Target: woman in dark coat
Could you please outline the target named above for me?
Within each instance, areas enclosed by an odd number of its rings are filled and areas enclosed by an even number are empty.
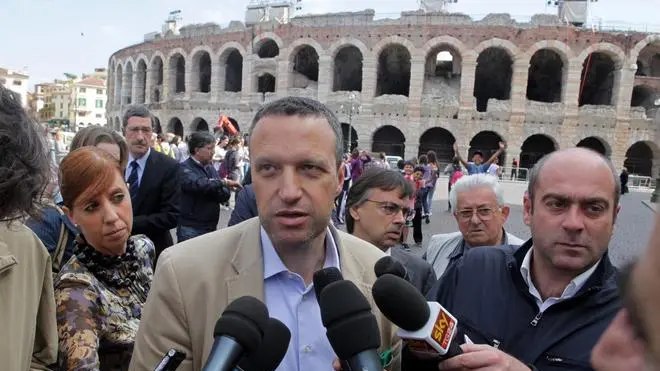
[[[626,168],[623,168],[623,169],[620,175],[621,189],[621,194],[625,194],[629,192],[628,187],[627,185],[629,176],[628,172]]]

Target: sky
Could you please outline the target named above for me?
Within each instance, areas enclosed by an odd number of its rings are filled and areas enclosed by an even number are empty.
[[[225,26],[232,20],[244,20],[245,7],[249,0],[114,0],[110,1],[90,0],[0,0],[0,17],[4,33],[0,39],[0,67],[26,71],[30,76],[30,86],[62,77],[65,72],[80,74],[93,71],[95,67],[106,67],[110,55],[118,49],[141,42],[146,33],[158,31],[171,10],[181,10],[184,24],[213,22]],[[601,20],[605,23],[623,23],[636,26],[653,25],[656,31],[660,31],[660,22],[655,11],[660,7],[660,0],[600,0],[591,5],[591,17]],[[451,10],[468,14],[477,20],[490,13],[509,13],[515,18],[527,21],[533,13],[556,13],[556,7],[546,5],[547,0],[458,0],[457,4],[452,4]],[[418,0],[303,0],[302,5],[304,14],[374,9],[378,18],[397,18],[401,11],[418,9]]]

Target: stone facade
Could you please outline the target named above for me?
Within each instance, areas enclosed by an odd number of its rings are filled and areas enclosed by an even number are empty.
[[[162,130],[184,134],[200,128],[214,127],[220,114],[234,118],[245,133],[254,114],[263,103],[287,95],[309,96],[323,102],[336,112],[342,123],[350,123],[359,148],[390,151],[410,159],[426,148],[450,149],[455,139],[465,155],[478,134],[489,131],[491,140],[486,149],[496,148],[498,139],[507,141],[506,166],[512,157],[525,158],[527,152],[541,152],[542,142],[550,143],[554,149],[574,146],[584,139],[600,143],[617,168],[622,168],[629,148],[640,141],[651,151],[655,176],[660,165],[659,135],[654,111],[631,106],[634,86],[643,85],[655,93],[660,85],[660,77],[635,75],[639,66],[651,70],[652,61],[638,61],[648,49],[660,44],[660,36],[637,33],[606,33],[563,26],[555,16],[534,16],[531,23],[521,24],[502,14],[491,15],[478,22],[459,14],[429,14],[407,11],[397,19],[374,20],[372,10],[362,12],[319,15],[294,18],[289,24],[261,24],[247,28],[235,21],[226,29],[210,25],[188,26],[179,35],[167,34],[155,39],[119,50],[110,57],[107,113],[110,125],[119,130],[123,110],[128,103],[144,103],[150,107]],[[503,49],[510,59],[512,71],[508,99],[488,99],[488,109],[477,111],[474,89],[479,55],[489,48]],[[530,62],[537,51],[550,49],[562,58],[561,99],[555,102],[539,102],[526,99]],[[579,105],[584,65],[592,53],[602,53],[613,61],[610,105]],[[409,67],[408,95],[386,94],[377,96],[379,69],[385,68],[378,58],[394,45],[407,52]],[[342,49],[353,46],[361,53],[361,89],[352,92],[335,90],[337,55]],[[439,51],[451,51],[454,63],[446,84],[429,77],[428,57]],[[301,49],[316,55],[318,75],[313,82],[294,69]],[[200,92],[200,71],[209,69],[199,64],[203,52],[210,57],[210,92]],[[267,43],[277,56],[262,58],[257,54]],[[264,76],[276,78],[274,86],[268,87]],[[524,142],[532,136],[541,142]],[[473,149],[483,149],[473,143]]]

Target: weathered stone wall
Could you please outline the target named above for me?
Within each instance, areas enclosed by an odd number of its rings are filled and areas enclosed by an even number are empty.
[[[660,37],[636,33],[631,34],[594,32],[565,26],[554,16],[536,15],[530,23],[517,23],[507,14],[492,14],[477,22],[462,14],[406,12],[396,19],[374,20],[375,11],[296,17],[288,24],[266,23],[247,28],[238,21],[225,28],[213,24],[193,25],[181,28],[179,36],[169,33],[153,40],[119,50],[110,57],[108,116],[116,126],[126,103],[125,97],[143,97],[165,128],[174,117],[182,120],[187,133],[194,118],[203,117],[212,128],[220,113],[236,118],[244,131],[257,109],[264,103],[285,95],[298,95],[312,97],[328,104],[344,123],[350,121],[358,134],[359,146],[370,149],[376,129],[386,125],[396,126],[405,138],[405,157],[417,155],[421,135],[428,129],[438,126],[449,130],[464,150],[474,135],[484,130],[495,132],[508,142],[509,156],[518,156],[524,139],[534,134],[544,134],[551,137],[559,148],[573,146],[585,137],[596,136],[607,142],[616,165],[621,166],[631,140],[637,139],[654,143],[658,141],[657,124],[630,107],[637,57],[645,46],[660,41]],[[512,88],[509,100],[490,100],[486,112],[477,112],[473,94],[478,55],[489,47],[502,48],[513,60]],[[545,48],[558,52],[564,62],[561,103],[530,102],[525,98],[530,60],[535,52]],[[578,107],[582,66],[589,54],[595,52],[607,54],[615,63],[612,106]],[[408,96],[392,95],[375,96],[378,55],[391,44],[401,45],[410,55],[410,92]],[[349,91],[333,92],[334,58],[341,47],[353,45],[362,53],[362,89],[351,102]],[[430,54],[439,47],[452,51],[459,66],[450,80],[426,76],[425,67]],[[312,46],[319,57],[318,83],[293,72],[293,56],[304,45]],[[226,58],[233,49],[243,57],[242,92],[224,92]],[[203,51],[210,54],[212,72],[210,93],[194,93],[192,83],[199,72],[192,62],[196,54]],[[174,94],[171,58],[179,53],[185,60],[185,93]],[[279,56],[260,60],[255,53],[262,40],[273,40],[279,48]],[[267,72],[276,78],[276,93],[257,93],[257,78]],[[140,60],[147,64],[146,86],[133,80],[140,74],[122,74],[130,65],[133,70]],[[158,72],[153,61],[161,57],[165,78],[163,84],[155,87],[153,76]],[[155,90],[160,91],[160,102],[153,100]],[[136,89],[145,89],[150,94],[144,94]]]

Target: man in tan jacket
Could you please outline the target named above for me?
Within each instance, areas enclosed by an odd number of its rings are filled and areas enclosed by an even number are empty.
[[[277,371],[331,370],[335,355],[326,337],[312,283],[313,273],[325,267],[338,267],[346,280],[353,281],[370,302],[379,324],[381,339],[380,353],[393,353],[393,360],[387,369],[398,370],[400,345],[392,325],[378,312],[371,295],[371,286],[375,280],[374,265],[384,254],[372,245],[335,229],[329,222],[335,197],[341,189],[338,172],[343,152],[340,125],[333,113],[320,103],[310,99],[289,97],[267,104],[256,115],[251,126],[250,157],[253,184],[259,216],[234,226],[186,241],[167,250],[160,257],[150,293],[144,308],[140,328],[136,339],[130,370],[152,370],[171,347],[186,353],[186,359],[177,370],[200,370],[206,362],[213,343],[213,327],[227,304],[244,295],[254,296],[266,304],[270,316],[279,319],[290,329],[292,335],[287,352]]]
[[[50,256],[41,242],[20,220],[26,215],[36,215],[35,202],[43,192],[49,180],[50,166],[45,140],[36,124],[30,121],[21,107],[20,99],[0,85],[0,162],[0,369],[13,371],[34,370],[44,370],[56,362],[58,341],[52,278],[52,269]]]

